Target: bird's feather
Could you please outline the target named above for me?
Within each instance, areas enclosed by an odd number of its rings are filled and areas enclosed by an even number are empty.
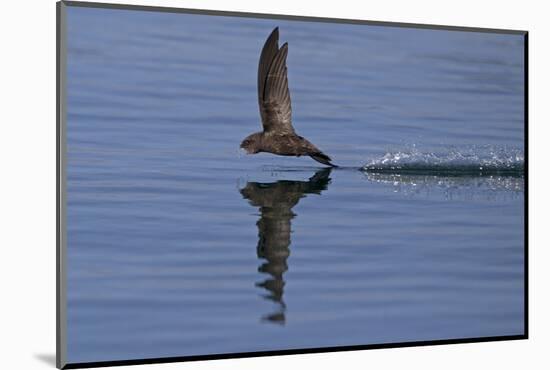
[[[317,153],[309,154],[310,157],[316,161],[323,164],[333,167],[339,167],[331,163],[331,158],[327,155],[321,152],[319,152]]]
[[[258,84],[259,102],[263,128],[265,133],[290,134],[295,132],[292,126],[291,116],[292,112],[290,94],[288,84],[286,60],[288,52],[288,45],[286,42],[273,56],[273,50],[277,48],[278,30],[275,29],[266,42],[262,51],[258,76]],[[266,73],[266,65],[270,65],[269,66]]]
[[[260,109],[263,103],[263,100],[265,84],[266,79],[273,60],[279,49],[278,46],[278,40],[279,36],[278,27],[276,27],[269,36],[266,41],[261,52],[259,63],[258,72],[258,96]],[[264,114],[261,112],[261,108],[259,113]]]

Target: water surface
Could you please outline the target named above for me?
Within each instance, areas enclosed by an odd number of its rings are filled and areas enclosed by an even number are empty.
[[[81,362],[478,337],[522,334],[524,321],[523,40],[521,36],[480,33],[98,9],[68,7],[68,257],[68,362]],[[268,155],[245,156],[238,153],[239,141],[260,128],[256,91],[256,70],[262,43],[274,27],[279,25],[282,42],[289,41],[288,67],[295,129],[330,155],[342,168],[325,171],[309,158],[287,158]]]

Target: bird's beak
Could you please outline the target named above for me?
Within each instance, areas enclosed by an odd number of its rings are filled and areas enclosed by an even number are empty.
[[[246,154],[250,154],[253,152],[243,144],[241,144],[240,147],[240,149],[246,153]]]

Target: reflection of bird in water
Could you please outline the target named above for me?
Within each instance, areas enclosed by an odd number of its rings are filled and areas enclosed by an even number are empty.
[[[291,221],[296,215],[291,209],[307,194],[319,194],[328,187],[330,180],[329,176],[331,169],[325,169],[317,172],[307,181],[289,181],[285,180],[272,183],[264,183],[250,182],[240,191],[244,198],[249,200],[251,205],[260,208],[260,218],[257,222],[259,241],[258,239],[257,252],[258,258],[266,261],[259,266],[259,271],[270,275],[267,279],[256,284],[269,292],[263,297],[277,303],[279,307],[277,311],[264,317],[268,321],[281,324],[285,324],[285,313],[286,307],[283,297],[285,282],[282,275],[288,270],[287,260],[290,253],[289,247],[291,243]]]
[[[242,141],[241,146],[249,154],[255,154],[261,152],[266,152],[279,155],[290,156],[298,156],[307,155],[318,162],[329,166],[337,167],[331,163],[331,158],[306,139],[296,133],[293,127],[291,117],[291,102],[288,84],[286,60],[288,51],[288,43],[283,44],[281,48],[278,47],[279,28],[275,28],[267,39],[261,53],[258,71],[258,98],[263,131],[250,135]]]

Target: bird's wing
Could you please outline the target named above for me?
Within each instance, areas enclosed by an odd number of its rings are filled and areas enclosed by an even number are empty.
[[[259,105],[263,128],[265,133],[290,134],[294,133],[291,118],[291,102],[288,84],[286,61],[288,50],[288,44],[286,43],[279,49],[277,49],[278,39],[278,29],[276,28],[269,37],[265,44],[261,54],[258,75],[258,87]]]
[[[277,26],[272,32],[266,41],[261,52],[258,70],[258,97],[260,108],[262,107],[266,79],[273,60],[275,57],[279,49],[278,46],[278,39],[279,35]]]

